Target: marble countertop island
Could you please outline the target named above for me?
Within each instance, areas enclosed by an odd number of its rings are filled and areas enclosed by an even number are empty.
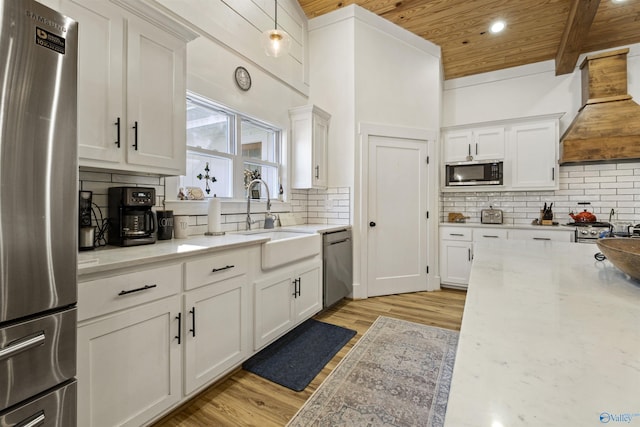
[[[499,242],[481,243],[476,245],[444,427],[482,426],[487,427],[541,426],[559,426],[640,425],[640,282],[631,279],[607,261],[597,262],[593,256],[598,250],[596,245],[575,243],[507,240]]]

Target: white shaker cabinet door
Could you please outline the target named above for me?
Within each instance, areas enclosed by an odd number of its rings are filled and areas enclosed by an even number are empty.
[[[305,268],[298,270],[293,279],[297,281],[297,290],[294,285],[294,291],[296,291],[296,295],[294,295],[295,313],[295,322],[299,323],[319,312],[322,308],[322,274],[321,270],[322,266],[320,262],[309,265]]]
[[[558,120],[550,120],[542,122],[512,126],[509,147],[511,151],[512,167],[512,176],[511,187],[516,190],[533,189],[558,189],[558,154],[559,150],[558,129]]]
[[[472,262],[472,243],[464,241],[445,240],[441,240],[440,247],[440,271],[442,284],[450,284],[465,287],[468,285]]]
[[[127,68],[127,116],[126,131],[128,143],[128,163],[135,165],[150,166],[179,175],[186,173],[186,88],[185,69],[186,47],[185,43],[151,24],[139,19],[131,18],[128,22],[127,33],[128,37]]]
[[[95,159],[105,166],[114,166],[124,160],[125,147],[122,132],[124,124],[123,80],[124,76],[123,55],[124,19],[118,8],[108,2],[81,0],[61,0],[61,12],[71,16],[79,22],[78,87],[78,118],[77,125],[79,158],[81,166]]]
[[[294,309],[293,298],[294,286],[291,274],[290,272],[283,272],[283,274],[267,278],[254,283],[254,350],[258,350],[278,337],[290,329],[294,326]]]
[[[242,362],[249,354],[247,340],[250,329],[250,308],[247,279],[246,275],[237,277],[191,291],[185,294],[185,304],[183,312],[185,316],[185,393],[186,395],[217,378]]]
[[[473,133],[469,130],[463,130],[461,131],[448,131],[444,136],[444,141],[445,163],[469,161],[471,156],[471,147],[473,140]]]
[[[91,320],[79,325],[78,332],[78,425],[89,427],[140,426],[181,400],[181,345],[177,343],[181,332],[179,328],[180,296],[173,296],[118,313]]]

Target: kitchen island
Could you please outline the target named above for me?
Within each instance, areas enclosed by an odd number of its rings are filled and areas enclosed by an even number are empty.
[[[593,256],[598,250],[597,245],[546,241],[506,241],[482,242],[477,245],[471,274],[445,421],[445,427],[482,426],[492,427],[533,426],[596,426],[604,423],[640,425],[640,282],[631,279],[607,261],[599,262]]]

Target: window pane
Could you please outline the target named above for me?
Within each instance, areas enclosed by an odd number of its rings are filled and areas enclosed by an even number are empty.
[[[209,150],[232,154],[230,132],[232,120],[230,115],[226,113],[187,99],[187,146],[198,147]]]
[[[277,131],[250,121],[243,120],[241,123],[241,133],[242,157],[258,159],[271,162],[277,162],[276,143]]]
[[[181,187],[200,187],[205,193],[205,197],[213,197],[215,193],[219,197],[232,197],[232,160],[213,156],[209,156],[198,153],[187,151],[187,175],[181,177]],[[209,170],[208,174],[211,179],[205,180],[207,172],[204,170],[208,162]],[[207,184],[208,184],[210,192],[206,193]],[[214,176],[217,182],[211,182]],[[197,177],[201,175],[200,179]]]
[[[247,163],[244,163],[245,179],[244,178],[245,189],[251,180],[258,177],[264,181],[269,188],[271,199],[277,199],[279,195],[279,187],[280,185],[278,177],[278,168],[264,165],[259,165]],[[254,190],[259,189],[261,198],[266,198],[266,193],[262,184],[258,185],[257,184],[251,189]]]

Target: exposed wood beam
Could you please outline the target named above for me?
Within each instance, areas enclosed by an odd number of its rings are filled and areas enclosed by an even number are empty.
[[[556,75],[560,75],[570,73],[574,70],[575,66],[594,19],[601,0],[573,0],[571,8],[558,51],[557,51],[555,60],[556,66]]]

